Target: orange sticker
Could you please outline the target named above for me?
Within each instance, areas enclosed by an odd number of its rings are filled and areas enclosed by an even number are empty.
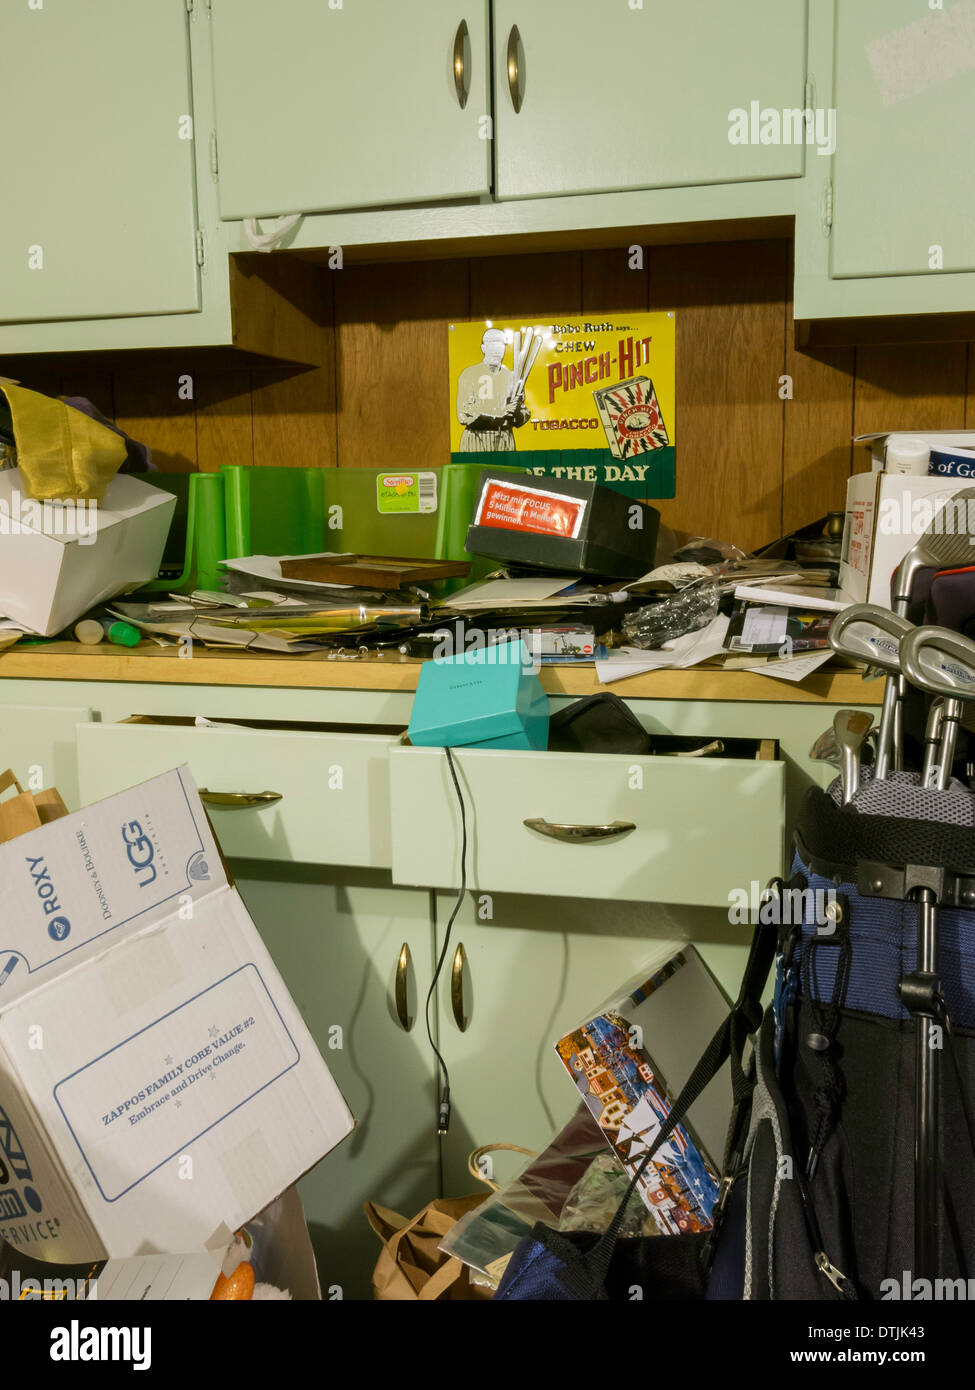
[[[579,535],[587,504],[585,499],[572,498],[565,495],[505,482],[490,481],[483,490],[474,521],[474,525],[573,539]]]

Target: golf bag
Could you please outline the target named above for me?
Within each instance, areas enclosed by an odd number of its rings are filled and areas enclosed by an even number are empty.
[[[935,1171],[925,1176],[937,1186],[936,1272],[941,1281],[975,1278],[975,1131],[967,1098],[975,1081],[975,913],[964,905],[975,902],[975,797],[957,781],[944,792],[921,789],[914,773],[893,773],[889,781],[871,781],[868,774],[852,804],[842,806],[839,785],[807,791],[798,821],[791,881],[773,885],[760,912],[739,1000],[678,1098],[643,1160],[644,1167],[730,1055],[734,1104],[714,1230],[677,1236],[619,1239],[618,1232],[637,1176],[605,1236],[559,1233],[539,1224],[513,1253],[496,1299],[631,1300],[637,1287],[645,1300],[842,1300],[939,1296],[925,1284],[915,1262],[915,1126],[916,1012],[927,1010],[944,1053]],[[940,981],[920,977],[917,968],[918,906],[910,898],[918,887],[934,890],[940,904]],[[777,945],[774,1001],[763,1017],[758,1001]],[[745,1040],[762,1023],[748,1067],[742,1066]]]
[[[808,892],[801,925],[784,940],[781,961],[785,1007],[780,1007],[780,1083],[792,1100],[793,1133],[809,1173],[808,1190],[823,1237],[860,1297],[906,1297],[907,1280],[925,1296],[924,1277],[955,1281],[975,1276],[975,1131],[969,1099],[975,1085],[975,882],[975,796],[957,780],[944,791],[920,788],[918,775],[902,771],[883,781],[866,780],[850,804],[841,806],[839,786],[806,792],[797,829],[792,882]],[[926,1021],[925,1045],[939,1057],[933,1085],[940,1099],[924,1172],[916,1167],[916,1095],[925,1064],[920,1062],[918,1014]],[[924,972],[918,957],[920,909],[915,897],[926,890],[939,904],[937,969]],[[919,1235],[916,1208],[928,1183],[934,1195],[934,1218]],[[931,1247],[930,1268],[918,1270],[917,1245],[927,1239]]]

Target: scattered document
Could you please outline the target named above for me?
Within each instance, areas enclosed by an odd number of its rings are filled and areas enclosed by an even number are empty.
[[[796,683],[804,679],[829,660],[833,654],[831,650],[808,653],[793,657],[750,666],[742,668],[751,672]]]

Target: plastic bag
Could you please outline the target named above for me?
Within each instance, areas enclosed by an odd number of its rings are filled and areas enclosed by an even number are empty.
[[[613,1154],[603,1154],[596,1157],[567,1196],[558,1221],[559,1231],[585,1231],[602,1233],[606,1231],[627,1191],[630,1181],[630,1176]],[[620,1232],[622,1237],[659,1234],[659,1229],[652,1215],[641,1201],[629,1202]]]
[[[720,588],[716,582],[695,584],[670,596],[657,603],[639,609],[622,618],[621,628],[627,643],[632,646],[645,649],[655,649],[686,634],[706,627],[717,616]]]

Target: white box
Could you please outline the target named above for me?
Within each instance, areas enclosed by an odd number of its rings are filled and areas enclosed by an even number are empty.
[[[229,884],[192,777],[181,767],[0,846],[0,1175],[0,1237],[38,1259],[63,1262],[193,1250],[218,1242],[274,1199],[349,1133],[355,1123],[235,889]]]
[[[929,526],[934,516],[954,494],[972,487],[972,479],[897,475],[880,472],[854,474],[848,481],[845,521],[838,586],[856,602],[870,602],[887,608],[891,606],[890,583],[899,563]],[[975,565],[975,549],[973,545],[971,562]]]
[[[175,496],[122,473],[113,478],[101,503],[42,503],[29,498],[18,469],[0,470],[0,613],[41,635],[55,635],[101,601],[136,588],[157,576],[176,503]]]

